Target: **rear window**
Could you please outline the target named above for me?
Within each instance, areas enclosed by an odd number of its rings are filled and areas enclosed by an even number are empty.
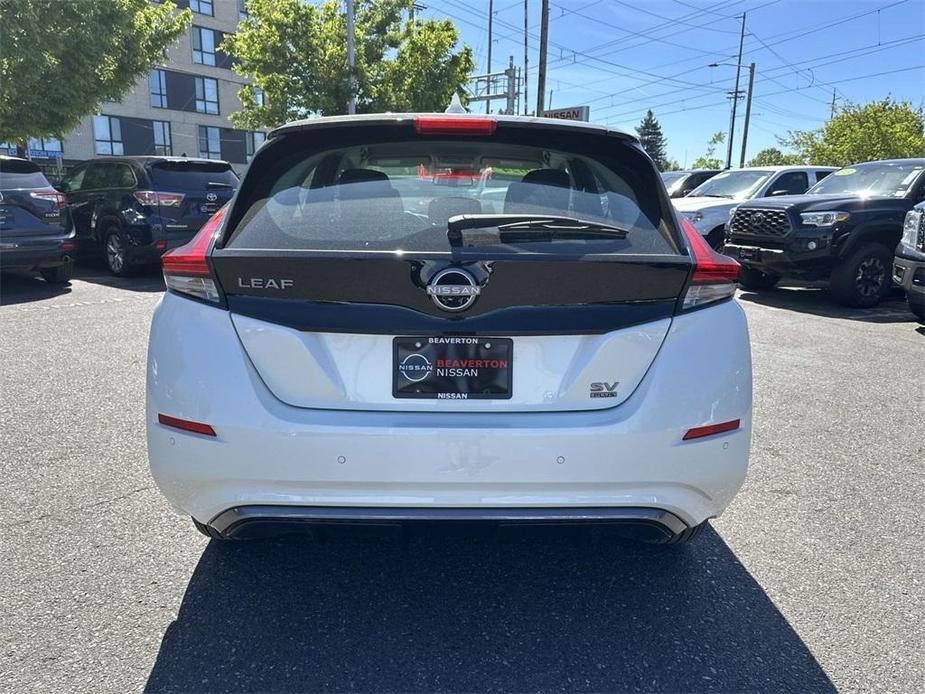
[[[224,184],[236,188],[239,181],[231,166],[227,163],[189,162],[160,162],[151,166],[151,176],[154,186],[159,189],[206,190],[209,183]]]
[[[420,138],[410,135],[388,139],[371,127],[365,140],[356,128],[340,135],[352,141],[336,147],[338,136],[307,133],[286,135],[261,151],[246,176],[233,218],[238,220],[225,247],[369,251],[448,252],[447,220],[458,215],[516,214],[539,218],[545,215],[564,216],[626,229],[625,237],[603,235],[565,238],[557,234],[516,234],[516,243],[491,224],[463,231],[463,247],[490,247],[503,251],[598,253],[673,254],[677,252],[664,217],[657,173],[645,157],[630,145],[611,137],[510,128],[502,125],[492,137]]]
[[[38,166],[32,162],[21,160],[10,160],[0,159],[0,188],[7,189],[36,188],[46,188],[50,186],[49,182]]]

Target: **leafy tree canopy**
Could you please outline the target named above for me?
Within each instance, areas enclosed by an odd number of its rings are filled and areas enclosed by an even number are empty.
[[[106,100],[117,100],[165,56],[166,49],[177,41],[191,20],[190,10],[176,12],[171,2],[155,5],[143,0],[1,0],[0,8],[0,141],[21,142],[31,137],[61,136],[78,125],[81,118],[93,112]]]
[[[636,129],[640,142],[643,148],[653,160],[657,167],[661,171],[665,171],[668,163],[666,149],[667,144],[660,125],[658,121],[655,117],[653,112],[650,108]]]
[[[747,164],[749,167],[768,166],[800,165],[804,163],[802,156],[798,154],[786,153],[775,147],[769,147],[758,152]]]
[[[802,160],[818,165],[842,166],[864,161],[925,156],[925,136],[923,132],[923,113],[921,109],[914,109],[909,102],[896,102],[889,97],[862,105],[849,104],[817,130],[805,131],[791,131],[788,136],[780,139],[781,144],[798,152]]]
[[[239,92],[243,110],[230,116],[237,126],[249,128],[271,127],[313,114],[328,115],[345,114],[349,94],[346,46],[346,20],[340,3],[330,0],[318,6],[301,0],[247,0],[248,17],[240,23],[237,33],[226,37],[221,48],[238,60],[235,71],[254,80]],[[454,93],[465,96],[463,88],[475,65],[470,47],[457,48],[458,32],[449,20],[409,21],[413,0],[357,0],[355,22],[356,107],[358,113],[393,111],[443,111]],[[253,87],[263,90],[264,104],[259,106]]]
[[[719,131],[712,135],[707,144],[707,148],[705,154],[694,161],[691,166],[692,169],[722,169],[725,161],[715,156],[716,148],[725,141],[725,132]]]

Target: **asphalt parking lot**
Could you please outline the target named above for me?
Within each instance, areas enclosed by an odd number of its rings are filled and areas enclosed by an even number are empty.
[[[553,530],[482,539],[442,531],[399,540],[353,536],[321,543],[307,538],[248,543],[210,543],[167,507],[147,473],[143,424],[144,363],[149,318],[164,286],[156,273],[122,281],[106,276],[101,268],[82,267],[70,287],[58,288],[25,276],[3,276],[0,291],[0,518],[2,533],[0,690],[12,692],[324,691],[925,691],[925,541],[919,525],[925,493],[923,426],[925,414],[925,334],[898,297],[870,312],[836,308],[823,288],[783,288],[739,297],[749,316],[755,373],[755,425],[751,469],[743,491],[711,531],[691,546],[667,551]]]

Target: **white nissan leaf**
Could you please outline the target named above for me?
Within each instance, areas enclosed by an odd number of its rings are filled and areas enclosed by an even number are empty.
[[[212,538],[243,538],[334,523],[412,524],[424,521],[612,524],[647,541],[674,543],[689,541],[726,508],[744,480],[749,455],[752,399],[750,350],[745,315],[733,298],[739,266],[711,249],[693,228],[675,214],[656,169],[631,134],[582,122],[463,114],[391,114],[313,119],[279,127],[256,154],[236,195],[190,243],[162,257],[167,290],[152,319],[147,370],[147,440],[152,475],[170,502]]]

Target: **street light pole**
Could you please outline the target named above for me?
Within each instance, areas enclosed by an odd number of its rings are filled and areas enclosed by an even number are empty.
[[[739,92],[740,75],[745,31],[746,17],[746,13],[742,12],[741,25],[738,59],[736,65],[736,74],[735,87],[732,96],[732,105],[727,148],[727,152],[725,168],[731,168],[736,111]]]
[[[747,140],[750,118],[755,70],[755,62],[749,64],[749,77],[746,101],[746,109],[743,130],[741,150],[739,166],[741,168],[745,166]]]
[[[546,71],[548,38],[549,0],[542,0],[541,5],[541,24],[539,54],[536,116],[542,116],[544,109],[546,78]]]
[[[487,59],[487,68],[486,73],[491,75],[492,69],[492,53],[493,31],[493,0],[489,0],[488,15],[488,36]],[[490,113],[491,105],[490,100],[486,100],[486,113]],[[487,90],[490,94],[492,87],[491,80],[489,77]]]
[[[354,43],[355,39],[354,34],[354,0],[346,0],[347,49],[348,71],[348,102],[347,106],[348,114],[355,114],[356,110],[355,81],[355,56]]]

